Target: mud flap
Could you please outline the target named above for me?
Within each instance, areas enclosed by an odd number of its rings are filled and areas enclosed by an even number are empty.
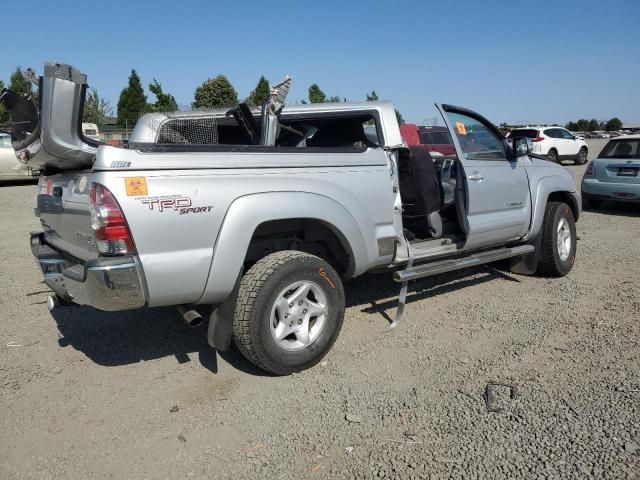
[[[542,235],[539,233],[536,237],[531,240],[530,244],[534,246],[535,250],[531,253],[517,257],[513,257],[510,262],[510,272],[523,275],[532,275],[536,272],[539,261],[541,246]]]
[[[208,344],[218,351],[225,351],[229,350],[232,336],[232,332],[233,322],[240,284],[243,273],[242,270],[237,279],[233,290],[227,299],[213,310],[210,317],[207,334]]]

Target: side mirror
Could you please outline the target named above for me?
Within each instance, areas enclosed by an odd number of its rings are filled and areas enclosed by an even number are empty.
[[[532,144],[530,139],[525,137],[515,137],[512,144],[514,152],[517,157],[528,154],[532,151]]]

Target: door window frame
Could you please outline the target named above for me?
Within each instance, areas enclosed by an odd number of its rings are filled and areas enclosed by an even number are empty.
[[[517,157],[514,153],[507,139],[497,127],[485,117],[473,111],[468,109],[447,104],[440,104],[436,103],[436,107],[443,118],[448,129],[460,161],[470,161],[468,162],[481,161],[508,162],[517,161]],[[469,159],[464,156],[464,151],[460,143],[456,133],[448,118],[447,113],[455,113],[469,117],[477,121],[494,134],[501,143],[505,154],[504,158],[485,158]]]

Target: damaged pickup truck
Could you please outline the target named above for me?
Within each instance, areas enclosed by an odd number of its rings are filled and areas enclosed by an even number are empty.
[[[284,105],[291,80],[276,85],[262,107],[243,104],[225,109],[145,115],[137,123],[126,148],[103,145],[82,136],[81,123],[87,77],[72,66],[48,62],[39,80],[40,106],[26,104],[9,91],[3,92],[17,126],[11,131],[19,159],[44,173],[38,186],[36,211],[43,231],[31,234],[31,248],[53,293],[48,302],[51,309],[73,303],[110,311],[176,305],[188,322],[201,322],[198,306],[213,306],[208,329],[208,342],[218,350],[228,349],[232,339],[243,354],[257,366],[280,376],[308,368],[320,361],[335,342],[343,322],[345,299],[342,281],[374,271],[386,272],[403,285],[395,327],[404,306],[407,281],[508,258],[514,273],[565,276],[573,267],[576,251],[575,223],[582,209],[572,175],[561,166],[529,155],[530,145],[526,138],[505,139],[496,127],[478,113],[451,105],[437,104],[455,146],[455,155],[431,157],[426,147],[404,144],[391,102]]]

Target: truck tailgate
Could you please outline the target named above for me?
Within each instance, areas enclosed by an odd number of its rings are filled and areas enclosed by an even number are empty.
[[[74,171],[41,178],[38,185],[36,214],[40,217],[44,232],[44,238],[45,242],[77,258],[85,261],[97,257],[98,253],[91,225],[90,198],[90,190],[92,178],[92,171]]]

